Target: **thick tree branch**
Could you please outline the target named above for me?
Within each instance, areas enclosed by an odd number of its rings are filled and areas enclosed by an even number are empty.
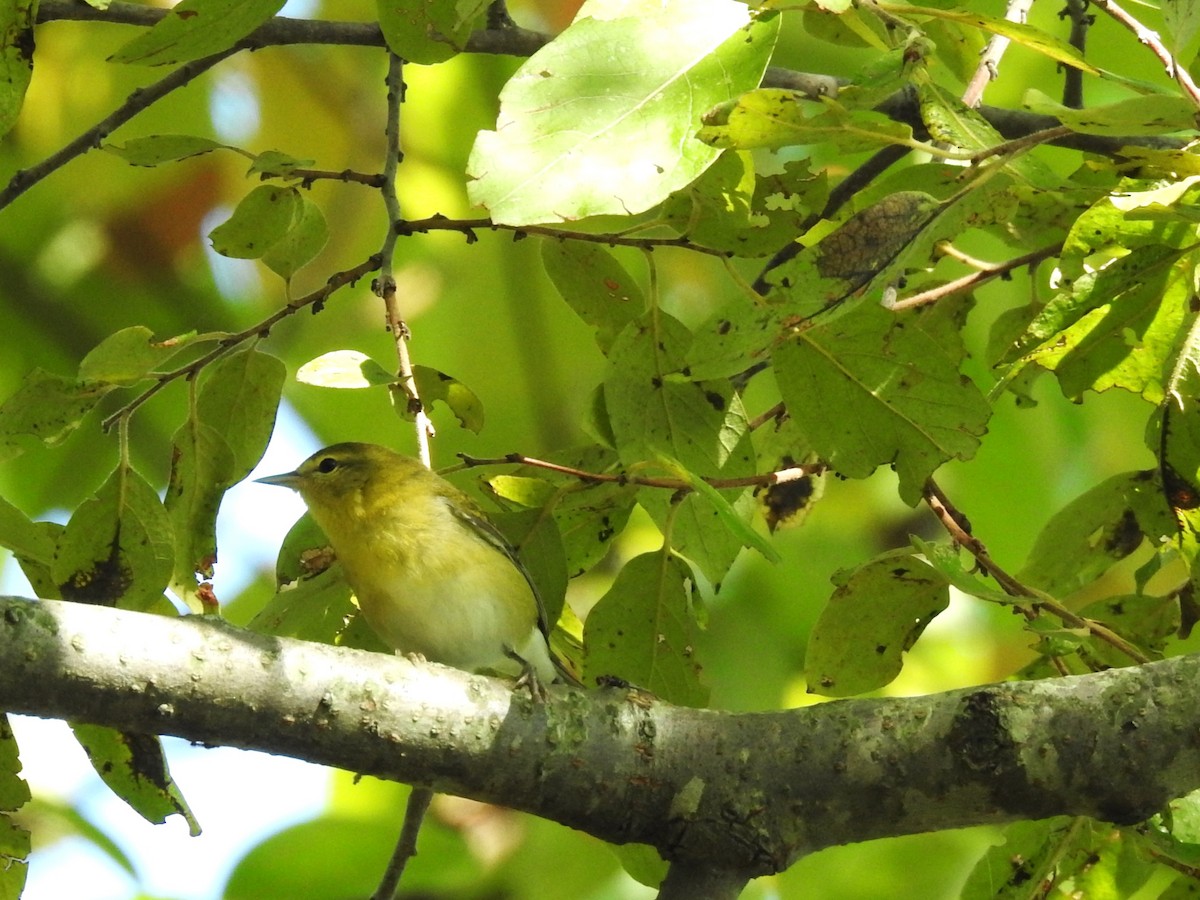
[[[1077,677],[991,685],[924,697],[840,701],[800,710],[747,714],[679,708],[613,687],[589,692],[555,687],[544,705],[496,680],[382,655],[254,634],[203,617],[174,619],[63,602],[0,598],[0,708],[278,753],[523,809],[618,843],[651,843],[684,871],[728,873],[733,880],[781,870],[806,854],[830,845],[932,830],[1074,813],[1127,824],[1149,817],[1168,800],[1200,786],[1200,711],[1189,688],[1200,678],[1200,655]]]

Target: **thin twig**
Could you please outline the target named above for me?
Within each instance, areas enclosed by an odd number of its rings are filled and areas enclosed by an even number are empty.
[[[969,291],[997,277],[1002,277],[1015,270],[1028,265],[1034,265],[1059,253],[1063,245],[1059,242],[1005,262],[982,267],[978,270],[951,281],[899,300],[895,300],[882,304],[891,311],[900,311],[935,302],[945,297]]]
[[[386,181],[384,174],[362,173],[347,169],[337,172],[333,171],[297,168],[288,170],[282,174],[290,178],[301,178],[304,187],[308,187],[317,180],[333,180],[345,183],[355,183],[378,189],[385,187]],[[264,173],[263,179],[273,177]]]
[[[99,146],[107,136],[158,100],[175,90],[184,86],[201,74],[236,52],[237,48],[232,49],[184,64],[170,74],[149,86],[133,91],[114,112],[81,134],[58,151],[27,169],[16,172],[0,193],[0,211],[36,184],[77,157]]]
[[[528,235],[544,236],[558,239],[598,243],[610,246],[624,246],[642,249],[653,249],[659,247],[676,247],[726,259],[734,254],[729,251],[714,249],[693,242],[685,236],[675,237],[632,237],[627,234],[609,233],[588,233],[541,225],[525,225],[517,226],[494,222],[488,218],[452,219],[438,214],[427,218],[416,220],[399,220],[395,226],[399,235],[425,234],[434,231],[452,231],[462,233],[470,243],[476,240],[475,231],[483,229],[498,231],[511,231],[518,240]]]
[[[986,86],[998,76],[999,63],[1011,40],[999,34],[993,34],[982,52],[980,61],[962,96],[963,103],[970,108],[979,105]],[[1005,19],[1012,22],[1024,24],[1033,0],[1010,0],[1005,13]]]
[[[1168,75],[1176,81],[1184,91],[1190,101],[1200,110],[1200,92],[1186,67],[1179,65],[1162,41],[1157,33],[1147,27],[1112,0],[1091,0],[1092,3],[1131,32],[1139,42],[1151,50],[1164,66]]]
[[[1138,664],[1149,662],[1150,658],[1133,645],[1101,623],[1078,615],[1044,592],[1025,585],[998,565],[991,557],[985,545],[971,533],[969,522],[952,504],[932,478],[927,481],[923,496],[926,503],[956,543],[965,548],[975,559],[980,568],[994,579],[1004,592],[1011,596],[1028,598],[1034,602],[1028,607],[1016,607],[1030,622],[1036,618],[1039,609],[1043,609],[1062,621],[1067,627],[1085,630],[1093,636],[1113,647]]]
[[[432,800],[434,793],[430,788],[413,786],[407,802],[405,816],[395,849],[378,887],[370,900],[391,900],[398,895],[399,884],[408,861],[417,854],[416,844],[421,824]]]
[[[244,330],[221,337],[214,348],[207,353],[186,365],[170,371],[153,375],[155,382],[130,402],[104,419],[102,423],[103,430],[108,431],[116,423],[129,416],[138,408],[170,383],[181,378],[193,377],[205,367],[250,340],[266,336],[275,324],[305,308],[312,307],[314,313],[319,312],[325,302],[337,289],[354,282],[379,268],[379,255],[374,255],[351,269],[339,272],[329,278],[324,286],[309,294],[291,301],[271,315]]]
[[[1059,14],[1060,18],[1069,17],[1071,24],[1068,43],[1076,49],[1082,57],[1085,53],[1087,32],[1095,18],[1088,12],[1088,0],[1066,0],[1066,5]],[[1063,96],[1063,106],[1079,109],[1084,107],[1083,82],[1083,72],[1072,66],[1066,66],[1064,73]]]
[[[462,453],[457,454],[463,462],[462,468],[516,464],[539,468],[570,476],[587,483],[604,483],[655,488],[685,493],[693,490],[691,484],[683,479],[634,475],[627,472],[613,473],[592,472],[528,456],[513,452],[500,457],[484,458]],[[796,480],[809,475],[820,474],[828,468],[822,461],[798,465],[767,473],[729,478],[702,478],[709,485],[718,489],[733,489],[747,487],[767,487]]]
[[[381,265],[380,276],[375,286],[376,292],[384,301],[387,326],[393,337],[398,360],[397,382],[393,390],[403,395],[397,398],[414,418],[419,458],[428,469],[432,465],[429,439],[433,433],[433,427],[419,396],[408,351],[409,329],[400,312],[393,269],[393,257],[401,219],[401,211],[396,190],[396,174],[403,155],[400,136],[400,110],[404,99],[403,60],[390,52],[387,78],[387,120],[385,130],[387,143],[382,194],[389,223],[380,253]]]

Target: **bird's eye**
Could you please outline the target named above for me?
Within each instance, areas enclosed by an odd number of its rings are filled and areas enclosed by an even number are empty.
[[[324,457],[317,466],[317,470],[322,473],[330,473],[338,467],[339,463],[334,457]]]

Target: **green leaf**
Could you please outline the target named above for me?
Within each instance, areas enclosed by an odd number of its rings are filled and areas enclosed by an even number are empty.
[[[1162,0],[1161,7],[1163,19],[1170,42],[1170,47],[1177,59],[1187,58],[1186,53],[1188,46],[1200,31],[1200,3],[1195,0]]]
[[[1178,361],[1167,385],[1167,396],[1160,408],[1160,422],[1157,452],[1162,487],[1176,522],[1179,551],[1190,568],[1190,589],[1193,594],[1200,585],[1200,318],[1193,321],[1181,349]]]
[[[36,0],[6,0],[0,7],[0,138],[8,133],[16,122],[32,77],[34,46],[34,27],[37,5]]]
[[[398,377],[370,357],[358,351],[348,350],[330,351],[302,365],[295,376],[299,382],[317,386],[340,389],[358,389],[395,384]]]
[[[1190,100],[1178,95],[1153,95],[1130,98],[1113,103],[1076,109],[1062,105],[1039,90],[1029,89],[1024,94],[1022,105],[1031,112],[1057,117],[1062,124],[1079,133],[1117,136],[1134,135],[1150,135],[1193,130],[1196,125],[1196,107]]]
[[[596,340],[602,352],[607,353],[616,337],[628,323],[642,314],[646,305],[641,289],[623,266],[604,248],[590,243],[546,240],[542,245],[542,260],[548,275],[566,302],[584,322],[596,329]]]
[[[0,546],[6,547],[18,556],[44,564],[49,564],[53,558],[55,539],[38,523],[32,522],[25,514],[3,498],[0,498]]]
[[[239,203],[229,220],[213,229],[209,237],[216,252],[227,257],[253,259],[261,258],[296,227],[303,213],[303,199],[296,188],[274,185],[263,185],[256,188]]]
[[[418,64],[433,64],[445,61],[465,49],[466,43],[477,21],[487,8],[489,0],[377,0],[376,10],[380,26],[389,49],[404,60]]]
[[[286,281],[290,281],[295,272],[314,259],[328,241],[328,228],[324,215],[318,206],[305,196],[300,196],[300,212],[294,219],[291,228],[274,244],[262,254],[261,259],[266,266]]]
[[[202,830],[170,774],[159,738],[153,735],[126,733],[102,726],[72,722],[71,727],[97,773],[113,792],[150,823],[161,824],[171,815],[180,815],[187,821],[192,837],[199,836]]]
[[[901,497],[913,505],[919,500],[926,479],[946,460],[972,458],[992,409],[973,382],[958,371],[964,355],[960,333],[966,313],[966,305],[946,301],[933,308],[925,307],[895,315],[877,307],[863,307],[829,325],[814,327],[776,348],[773,358],[776,378],[789,411],[820,457],[842,476],[864,478],[880,465],[892,464],[899,475]]]
[[[177,161],[207,153],[217,149],[232,149],[226,145],[210,139],[188,135],[170,134],[160,134],[128,140],[122,145],[110,143],[103,144],[101,149],[118,156],[133,166],[153,167],[166,162]]]
[[[521,563],[536,586],[551,628],[557,623],[564,607],[568,578],[563,543],[553,516],[544,515],[539,508],[491,514],[492,520],[518,552]]]
[[[1163,400],[1166,381],[1175,365],[1180,331],[1191,317],[1192,281],[1196,260],[1193,256],[1165,245],[1134,247],[1128,254],[1095,272],[1087,271],[1074,280],[1060,298],[1055,298],[1030,326],[1030,333],[1045,332],[1086,310],[1077,320],[1056,333],[1051,333],[1042,345],[1027,355],[1026,359],[1055,372],[1066,396],[1077,398],[1086,390],[1100,392],[1115,387],[1140,394],[1154,404]]]
[[[993,846],[976,864],[959,895],[962,900],[1021,900],[1029,897],[1029,884],[1042,884],[1042,879],[1052,874],[1042,866],[1053,865],[1053,856],[1061,846],[1071,820],[1064,816],[1051,819],[1017,822],[1004,828],[1002,840]]]
[[[233,454],[232,483],[240,480],[250,473],[262,457],[272,433],[286,375],[286,365],[276,357],[252,348],[228,356],[215,365],[204,382],[197,401],[197,413],[201,421],[220,432]]]
[[[228,50],[282,9],[284,0],[183,0],[167,12],[163,19],[124,45],[108,59],[112,62],[151,66],[173,64],[197,59]]]
[[[691,181],[715,161],[719,153],[694,138],[700,112],[754,87],[760,80],[774,44],[779,17],[754,24],[748,8],[728,0],[630,0],[624,3],[589,3],[569,27],[524,63],[502,92],[497,130],[479,133],[468,164],[470,200],[488,209],[494,221],[510,225],[565,221],[601,214],[628,215],[646,210]]]
[[[1089,490],[1062,508],[1043,528],[1018,579],[1056,596],[1070,594],[1097,578],[1118,561],[1139,548],[1146,537],[1155,545],[1160,538],[1174,533],[1174,525],[1153,472],[1143,471],[1115,475]]]
[[[427,366],[413,366],[413,374],[419,395],[425,408],[430,409],[437,403],[443,403],[454,414],[461,426],[477,434],[481,431],[484,423],[484,412],[482,403],[478,396],[461,382],[449,375]],[[397,403],[397,409],[407,420],[413,418]]]
[[[17,554],[16,559],[23,573],[29,581],[37,597],[48,599],[62,599],[61,592],[52,575],[53,553],[64,530],[65,526],[52,522],[33,522],[33,529],[36,535],[33,539],[38,541],[41,548],[49,546],[49,556],[28,556]]]
[[[495,496],[529,507],[550,508],[562,539],[569,577],[575,577],[591,569],[610,552],[614,540],[624,529],[636,501],[637,487],[617,481],[593,481],[567,476],[557,485],[546,480],[549,476],[545,469],[522,465],[513,476],[497,476],[487,480]],[[610,448],[594,445],[553,455],[550,461],[582,472],[611,473],[617,468],[617,459]]]
[[[25,376],[20,387],[0,405],[0,462],[22,453],[19,438],[23,436],[34,436],[50,447],[58,445],[79,425],[87,414],[112,388],[108,385],[82,385],[73,380],[35,368]]]
[[[619,457],[627,467],[663,459],[669,471],[677,465],[698,477],[734,477],[754,474],[755,464],[745,408],[727,382],[692,382],[671,374],[682,370],[690,335],[681,323],[660,310],[652,310],[625,328],[611,348],[605,386],[605,399]],[[672,547],[696,562],[708,578],[718,585],[743,545],[743,531],[731,532],[722,521],[722,514],[702,498],[691,494],[676,507],[669,492],[648,487],[639,492],[639,501],[664,531],[670,526]],[[741,490],[732,501],[740,516],[749,520],[755,509],[748,491]]]
[[[137,383],[155,368],[168,360],[196,339],[195,332],[157,342],[153,340],[153,332],[144,326],[131,326],[109,336],[85,356],[79,367],[79,383],[86,384],[127,386]]]
[[[782,559],[779,554],[765,537],[753,529],[745,519],[724,496],[721,492],[703,479],[692,476],[679,469],[694,490],[704,497],[716,512],[723,526],[744,545],[756,549],[770,562],[777,563]]]
[[[172,465],[165,503],[174,527],[175,564],[170,587],[195,612],[203,611],[206,605],[215,602],[206,586],[197,586],[196,576],[211,578],[216,560],[216,517],[224,492],[247,475],[260,460],[272,430],[287,368],[276,358],[253,349],[233,354],[214,366],[204,383],[192,413],[172,438]]]
[[[626,563],[612,586],[589,613],[584,634],[586,684],[604,675],[617,676],[671,703],[702,708],[707,703],[708,691],[700,682],[700,667],[694,656],[697,630],[688,568],[678,557],[664,550],[638,556]]]
[[[31,798],[28,785],[20,774],[22,768],[18,748],[7,715],[0,711],[0,898],[19,898],[25,886],[31,843],[31,833],[13,818]]]
[[[1100,71],[1085,60],[1077,49],[1066,42],[1036,27],[1002,18],[968,11],[956,6],[944,9],[939,8],[879,3],[879,9],[905,18],[928,17],[942,19],[977,28],[1008,39],[1056,61],[1093,75],[1099,75]]]
[[[659,216],[695,244],[727,252],[738,257],[766,256],[776,252],[799,234],[808,215],[826,202],[828,189],[826,174],[811,172],[808,160],[787,160],[779,169],[768,174],[756,170],[754,154],[746,152],[727,152],[692,184],[668,198]]]
[[[845,697],[875,690],[891,682],[901,671],[904,653],[913,646],[930,622],[949,605],[949,583],[942,573],[906,549],[887,553],[854,570],[842,569],[832,577],[836,588],[811,633],[804,663],[809,692],[832,697]]]
[[[698,133],[698,138],[714,147],[743,150],[817,144],[822,144],[846,153],[873,150],[892,144],[915,146],[911,127],[872,110],[850,109],[827,97],[814,102],[797,92],[780,89],[759,89],[747,93],[728,103],[714,108],[705,115],[704,126]]]
[[[203,612],[212,599],[198,590],[196,574],[205,579],[211,578],[216,560],[215,524],[220,501],[226,489],[237,481],[233,453],[219,431],[191,415],[172,437],[172,462],[165,503],[173,527],[175,564],[170,585],[172,590],[195,613]]]
[[[51,565],[51,574],[64,599],[133,610],[170,609],[162,595],[171,577],[173,562],[171,523],[155,490],[132,468],[118,467],[92,497],[76,510],[58,540]]]

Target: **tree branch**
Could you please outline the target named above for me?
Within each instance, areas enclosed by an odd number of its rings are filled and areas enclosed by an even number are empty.
[[[585,692],[556,685],[547,703],[536,703],[505,682],[395,657],[250,633],[209,617],[170,618],[64,602],[0,598],[0,709],[282,754],[525,810],[617,843],[646,842],[686,869],[743,878],[782,870],[804,855],[831,845],[933,830],[1069,814],[1133,824],[1200,785],[1200,709],[1185,688],[1200,679],[1200,655],[1081,676],[984,686],[923,697],[844,700],[798,710],[744,714],[674,707],[616,687]]]

